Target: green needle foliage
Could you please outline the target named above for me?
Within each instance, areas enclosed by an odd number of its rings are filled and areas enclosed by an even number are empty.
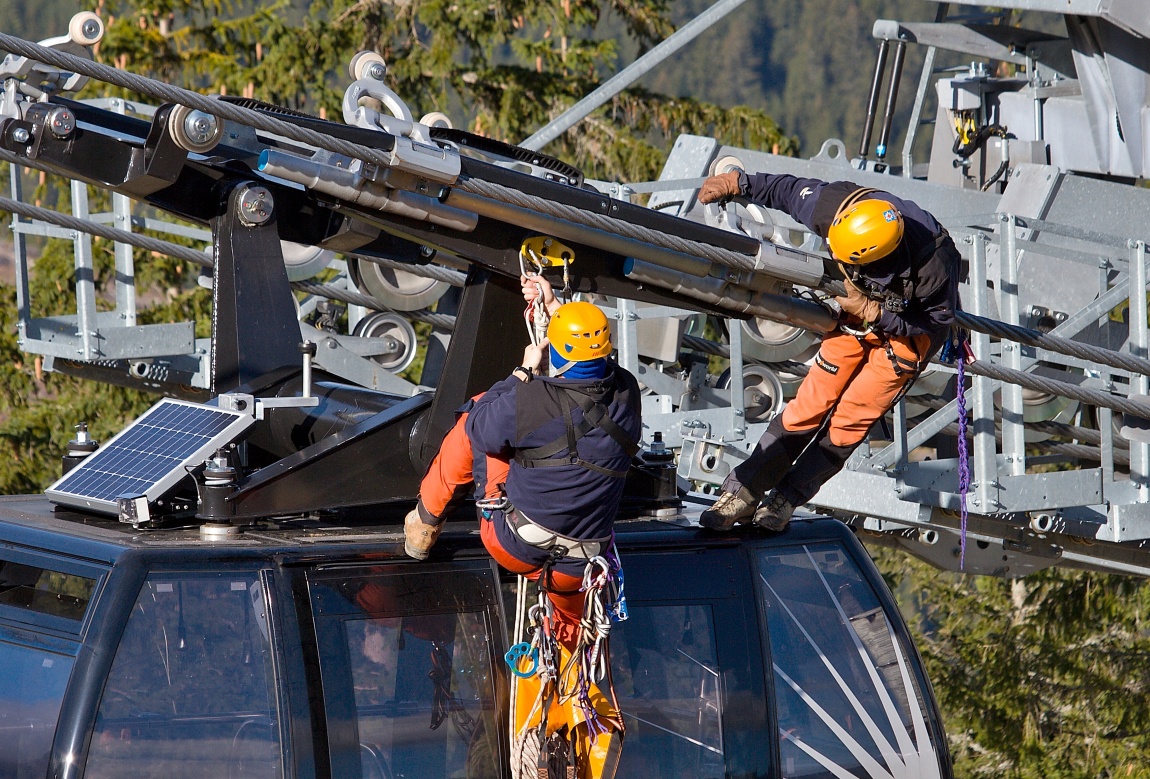
[[[1145,674],[1150,655],[1150,634],[1146,618],[1150,604],[1150,590],[1141,579],[1052,568],[1014,580],[943,573],[898,551],[877,550],[879,566],[896,590],[944,712],[958,777],[1016,777],[1020,779],[1149,776],[1150,772],[1150,678]]]

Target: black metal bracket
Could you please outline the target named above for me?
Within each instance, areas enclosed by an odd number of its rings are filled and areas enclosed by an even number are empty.
[[[229,391],[279,368],[296,365],[299,361],[298,345],[300,334],[291,288],[285,270],[278,229],[276,208],[270,190],[251,182],[232,181],[224,192],[219,213],[211,220],[215,258],[213,278],[212,347],[212,395]]]

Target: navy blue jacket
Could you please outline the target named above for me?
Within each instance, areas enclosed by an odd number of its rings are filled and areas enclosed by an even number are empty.
[[[908,290],[903,311],[895,312],[885,306],[876,327],[886,334],[904,336],[927,334],[937,341],[953,322],[958,300],[959,253],[936,218],[913,202],[882,191],[862,197],[888,200],[903,214],[904,236],[898,247],[886,257],[868,264],[843,267],[852,275],[852,280],[871,298],[882,300],[891,292],[898,297]],[[841,202],[861,187],[852,181],[831,182],[782,174],[759,173],[747,176],[743,194],[756,203],[785,212],[825,239]]]
[[[601,379],[581,380],[541,377],[525,383],[513,376],[496,383],[471,408],[465,427],[474,451],[476,467],[483,461],[481,453],[513,458],[517,451],[546,445],[566,434],[564,412],[556,388],[566,388],[590,396],[607,408],[609,415],[636,443],[641,435],[641,408],[639,388],[633,375],[610,361],[608,375]],[[531,520],[570,538],[589,539],[610,537],[626,479],[608,476],[573,463],[555,467],[527,468],[512,459],[505,492],[513,505]],[[626,472],[632,458],[602,428],[594,427],[576,442],[579,458],[611,470]],[[522,542],[511,533],[505,522],[498,521],[495,528],[502,545],[517,558]],[[577,426],[582,419],[582,410],[575,406],[571,417]],[[563,460],[569,456],[565,447],[550,459]]]

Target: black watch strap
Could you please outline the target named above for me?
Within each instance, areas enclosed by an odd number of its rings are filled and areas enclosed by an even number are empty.
[[[511,373],[521,372],[523,374],[525,381],[531,381],[533,377],[533,371],[529,368],[521,365],[515,367]]]

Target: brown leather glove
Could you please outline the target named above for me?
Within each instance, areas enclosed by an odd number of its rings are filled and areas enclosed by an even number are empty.
[[[882,307],[880,303],[867,297],[854,285],[848,281],[845,285],[848,294],[844,297],[836,297],[835,300],[846,314],[856,317],[863,322],[865,326],[870,326],[877,322],[882,312]]]
[[[698,200],[702,205],[725,199],[741,194],[739,183],[739,172],[738,170],[712,176],[706,179],[699,191]]]

